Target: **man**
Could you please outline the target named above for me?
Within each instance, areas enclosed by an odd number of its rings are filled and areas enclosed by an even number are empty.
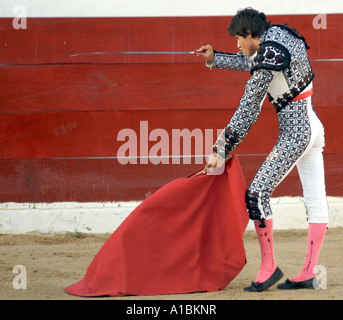
[[[246,84],[245,92],[236,111],[214,145],[213,151],[203,173],[223,167],[226,157],[242,142],[257,119],[264,100],[267,95],[275,108],[278,119],[280,134],[275,145],[253,179],[246,193],[246,203],[250,218],[254,221],[261,251],[261,261],[260,270],[254,282],[243,290],[253,292],[266,290],[281,279],[283,274],[274,261],[272,211],[270,205],[270,196],[278,185],[296,165],[300,176],[309,225],[306,259],[303,267],[297,276],[278,285],[278,289],[291,289],[314,288],[315,275],[314,270],[324,238],[329,218],[325,187],[323,156],[324,138],[324,129],[312,106],[312,82],[314,75],[306,51],[308,47],[303,37],[295,30],[286,25],[270,25],[265,15],[251,8],[247,8],[238,12],[231,22],[228,30],[230,35],[237,39],[238,55],[216,51],[209,45],[203,46],[197,50],[197,55],[206,58],[206,65],[210,68],[250,71],[251,77]]]

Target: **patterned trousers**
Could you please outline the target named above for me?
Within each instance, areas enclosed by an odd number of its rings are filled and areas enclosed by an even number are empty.
[[[323,157],[323,148],[325,144],[323,126],[313,109],[312,104],[312,98],[291,102],[278,113],[278,119],[280,134],[276,143],[272,150],[265,160],[253,179],[246,193],[246,201],[250,219],[257,220],[269,219],[273,216],[270,204],[270,197],[275,189],[296,165],[299,174],[303,189],[304,201],[309,223],[327,223],[329,219],[328,207],[326,198],[325,181]]]

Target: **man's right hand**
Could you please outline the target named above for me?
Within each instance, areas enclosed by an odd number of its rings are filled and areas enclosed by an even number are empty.
[[[214,60],[214,52],[212,46],[208,44],[201,47],[195,52],[197,56],[200,56],[205,58],[207,62],[212,63]]]

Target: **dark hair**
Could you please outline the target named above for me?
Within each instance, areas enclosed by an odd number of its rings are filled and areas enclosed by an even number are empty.
[[[245,38],[250,34],[253,38],[260,37],[266,29],[270,27],[270,22],[271,21],[267,22],[265,14],[263,12],[259,12],[249,7],[248,8],[240,10],[237,13],[232,19],[230,24],[228,28],[228,31],[231,36],[237,36],[235,35],[241,36]]]

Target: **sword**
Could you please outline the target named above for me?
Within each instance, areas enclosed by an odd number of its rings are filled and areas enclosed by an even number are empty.
[[[343,60],[343,59],[312,59],[311,61],[327,62],[342,62]]]
[[[93,52],[85,53],[73,54],[69,56],[72,57],[87,55],[95,55],[114,54],[134,54],[136,55],[141,54],[145,55],[150,54],[154,54],[158,55],[163,54],[167,54],[171,55],[176,54],[187,54],[196,55],[196,51],[185,51],[187,52],[181,51],[116,51],[112,52]]]
[[[176,54],[180,55],[181,54],[187,54],[196,55],[197,51],[115,51],[113,52],[93,52],[74,54],[70,55],[70,57],[82,56],[87,55],[95,55],[116,54],[131,54],[136,55],[140,54],[144,55],[153,54],[157,55],[166,54],[171,55]],[[311,59],[311,61],[326,62],[342,62],[343,60],[343,59]],[[202,52],[197,52],[200,53]]]

